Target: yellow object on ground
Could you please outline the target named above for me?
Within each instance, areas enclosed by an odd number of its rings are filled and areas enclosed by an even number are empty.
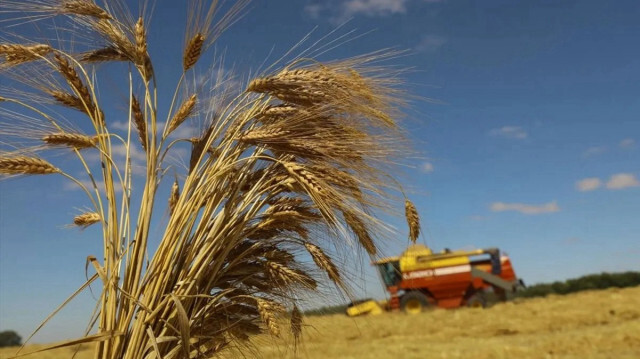
[[[359,303],[347,308],[347,315],[351,317],[358,316],[366,314],[371,315],[378,315],[384,312],[383,306],[375,300],[370,300],[365,302]]]

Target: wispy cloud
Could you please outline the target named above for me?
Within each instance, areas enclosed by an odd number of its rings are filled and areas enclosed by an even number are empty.
[[[434,171],[434,167],[432,163],[428,162],[424,162],[419,166],[420,170],[424,173],[431,173]]]
[[[576,182],[576,189],[583,192],[592,191],[597,189],[601,187],[602,186],[602,182],[599,178],[595,177],[590,177],[592,178],[585,178]]]
[[[77,183],[69,181],[65,181],[63,185],[63,190],[68,191],[78,191],[82,190],[80,186]],[[86,178],[77,180],[83,185],[91,192],[93,193],[94,185],[90,179]],[[100,190],[98,191],[105,192],[105,186],[104,181],[100,180],[96,180],[95,186]],[[119,185],[115,183],[114,189],[116,193],[121,193],[123,188]]]
[[[490,208],[492,212],[514,211],[519,212],[523,214],[530,215],[534,215],[546,213],[551,213],[560,211],[560,208],[555,200],[545,204],[538,205],[534,205],[521,203],[513,203],[495,202],[491,204]]]
[[[606,184],[606,189],[617,190],[640,186],[640,182],[634,174],[628,173],[618,173],[620,174],[615,174],[610,177]]]
[[[319,18],[324,9],[324,7],[320,4],[309,4],[304,7],[304,12],[309,16],[314,19],[315,19]]]
[[[528,137],[528,133],[522,128],[518,126],[506,126],[490,130],[490,135],[494,136],[499,137],[514,139],[525,139]]]
[[[441,2],[443,0],[348,0],[334,0],[332,1],[315,1],[305,6],[304,10],[306,14],[313,18],[319,18],[325,14],[329,14],[328,18],[334,21],[343,21],[351,17],[362,15],[370,17],[382,17],[397,14],[403,14],[407,12],[408,4],[413,2],[416,3],[420,2],[435,3]]]
[[[342,5],[343,16],[347,17],[359,14],[363,14],[369,16],[384,16],[399,13],[405,13],[408,0],[347,0]]]
[[[431,53],[435,52],[440,49],[443,45],[447,43],[448,39],[442,36],[431,34],[427,34],[429,35],[424,35],[415,47],[415,50],[419,52]]]
[[[635,147],[636,142],[634,139],[630,138],[628,138],[621,140],[619,143],[619,147],[623,149],[630,149],[634,147]]]
[[[584,157],[591,157],[599,155],[604,153],[608,151],[606,146],[593,146],[588,148],[582,153],[583,158]]]

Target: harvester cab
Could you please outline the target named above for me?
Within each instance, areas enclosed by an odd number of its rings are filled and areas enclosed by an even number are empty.
[[[427,246],[420,244],[412,244],[398,257],[384,258],[373,263],[377,267],[383,283],[390,294],[388,309],[401,309],[408,313],[417,313],[430,306],[445,308],[454,308],[462,306],[486,306],[487,294],[491,292],[499,300],[509,300],[522,285],[522,281],[518,280],[512,267],[509,257],[496,248],[452,251],[447,249],[436,254]]]

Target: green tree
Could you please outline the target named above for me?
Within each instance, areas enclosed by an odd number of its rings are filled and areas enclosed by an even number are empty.
[[[22,339],[15,331],[11,330],[6,330],[8,331],[4,331],[0,332],[0,347],[3,347],[18,346],[22,344]]]

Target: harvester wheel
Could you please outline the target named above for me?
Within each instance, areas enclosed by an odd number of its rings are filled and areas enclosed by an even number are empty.
[[[412,291],[404,294],[401,298],[400,305],[403,311],[408,314],[417,314],[421,312],[430,305],[427,296],[420,292],[416,291]]]
[[[472,295],[466,302],[467,307],[474,308],[485,308],[487,305],[485,297],[481,294],[479,293],[475,293],[477,294]]]

